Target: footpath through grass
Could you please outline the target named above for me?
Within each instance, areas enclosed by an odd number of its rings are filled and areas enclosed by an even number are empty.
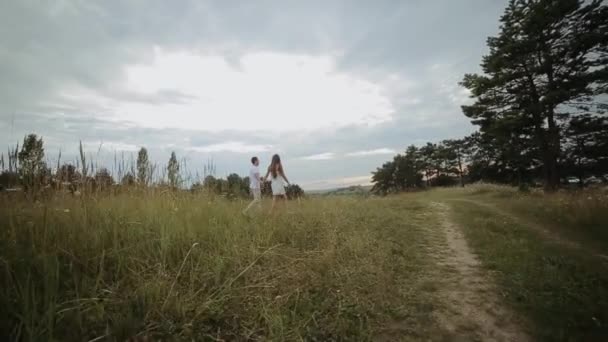
[[[533,324],[531,333],[537,340],[556,341],[605,341],[608,336],[608,260],[597,254],[606,245],[608,202],[606,194],[599,191],[583,193],[545,195],[537,194],[520,194],[509,188],[476,188],[461,190],[438,191],[427,196],[442,199],[452,207],[452,215],[462,229],[472,248],[479,256],[483,265],[497,280],[506,303],[531,320]]]
[[[423,204],[398,197],[378,199],[323,198],[288,204],[287,212],[273,217],[263,213],[248,219],[239,213],[245,204],[187,194],[130,194],[86,199],[66,199],[34,204],[0,198],[0,339],[28,341],[122,341],[136,336],[167,340],[367,340],[384,336],[387,340],[426,339],[436,332],[431,318],[434,302],[425,275],[433,269],[422,246],[429,245],[424,230],[434,223]]]

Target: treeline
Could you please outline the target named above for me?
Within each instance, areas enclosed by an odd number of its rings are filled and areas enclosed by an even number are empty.
[[[464,185],[465,172],[463,168],[469,156],[466,150],[466,140],[446,140],[438,144],[428,143],[424,147],[409,146],[404,153],[394,156],[392,160],[385,163],[372,174],[372,193],[384,194],[431,186],[440,186],[453,185],[459,182]]]
[[[250,195],[250,190],[249,186],[250,182],[249,177],[245,177],[241,178],[238,174],[229,174],[226,179],[218,178],[211,175],[205,177],[202,183],[198,181],[191,186],[191,191],[205,191],[209,193],[213,193],[219,195],[224,195],[230,198],[248,196]],[[291,184],[286,187],[286,194],[289,199],[298,198],[304,196],[304,191],[298,184]],[[262,196],[267,197],[272,197],[271,182],[269,181],[265,181],[261,187]]]
[[[488,38],[489,54],[483,57],[481,65],[484,74],[466,74],[461,84],[470,91],[473,104],[462,107],[463,112],[479,128],[478,132],[464,138],[418,147],[410,146],[404,154],[396,156],[373,173],[374,190],[383,193],[428,185],[445,185],[479,180],[520,185],[541,183],[547,191],[555,190],[562,183],[577,179],[581,185],[588,179],[596,181],[608,173],[608,121],[606,117],[608,85],[608,6],[599,0],[588,1],[570,0],[511,0],[500,20],[501,25],[498,36]]]
[[[231,174],[224,179],[214,177],[215,165],[210,164],[204,166],[205,177],[195,176],[185,180],[183,174],[184,163],[179,162],[175,152],[172,152],[165,167],[160,167],[150,161],[146,148],[142,147],[138,152],[136,162],[126,162],[123,157],[119,161],[115,155],[113,173],[107,167],[97,167],[86,155],[81,142],[79,146],[79,159],[74,163],[62,163],[60,153],[54,170],[46,163],[43,139],[35,134],[31,134],[25,137],[22,145],[9,148],[7,156],[0,154],[0,190],[20,190],[35,194],[44,190],[67,191],[71,193],[96,192],[128,188],[156,188],[172,190],[188,190],[186,184],[192,184],[188,189],[194,192],[202,191],[230,198],[249,196],[249,178]],[[296,183],[286,188],[289,198],[303,197],[304,192]],[[268,181],[263,187],[263,195],[270,195],[270,186]],[[196,180],[203,177],[202,181]]]

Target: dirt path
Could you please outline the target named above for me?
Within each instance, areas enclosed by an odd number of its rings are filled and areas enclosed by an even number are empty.
[[[558,233],[554,230],[550,230],[543,226],[529,221],[525,221],[509,212],[494,205],[469,199],[461,199],[452,199],[455,201],[470,203],[490,210],[502,217],[505,217],[517,224],[528,228],[537,232],[545,239],[554,243],[570,249],[576,250],[600,259],[605,262],[608,261],[608,256],[598,252],[587,246],[584,246],[580,243],[566,238]]]
[[[432,255],[437,258],[438,270],[438,277],[441,284],[438,293],[439,300],[443,306],[436,312],[436,317],[439,323],[450,335],[448,341],[531,341],[521,328],[522,321],[512,312],[503,306],[498,297],[496,287],[491,279],[480,266],[480,262],[470,249],[461,231],[449,218],[449,206],[434,201],[431,205],[435,214],[441,219],[441,228],[437,238],[443,239],[446,243],[437,243],[437,248]]]

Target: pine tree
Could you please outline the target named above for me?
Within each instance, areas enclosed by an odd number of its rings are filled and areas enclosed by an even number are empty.
[[[394,161],[390,161],[385,163],[374,172],[372,172],[372,183],[374,184],[371,190],[374,193],[382,195],[395,191],[394,175],[396,167]]]
[[[542,163],[546,190],[554,190],[559,182],[558,164],[561,148],[562,133],[558,124],[558,118],[573,115],[577,109],[586,111],[596,107],[597,95],[606,93],[608,65],[608,9],[600,0],[587,1],[573,0],[511,0],[501,20],[502,24],[499,35],[488,39],[490,54],[483,57],[482,68],[485,75],[465,75],[462,85],[469,89],[476,102],[470,106],[463,106],[464,114],[483,127],[482,134],[508,135],[502,122],[515,122],[531,134],[538,156]]]
[[[590,115],[584,115],[570,121],[565,128],[566,138],[564,145],[563,166],[567,174],[578,178],[581,185],[585,178],[591,176],[597,176],[602,177],[608,173],[608,118],[601,117]]]

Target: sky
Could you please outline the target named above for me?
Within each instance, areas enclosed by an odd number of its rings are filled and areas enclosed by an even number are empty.
[[[203,174],[204,165],[214,164],[216,176],[223,177],[232,172],[247,176],[251,156],[258,156],[265,168],[274,152],[281,155],[288,179],[306,189],[321,189],[369,183],[371,172],[409,145],[460,137],[475,130],[459,107],[470,100],[465,89],[457,85],[465,73],[478,72],[482,55],[486,53],[486,37],[496,34],[507,0],[377,0],[312,1],[90,0],[55,1],[5,0],[0,5],[0,146],[13,146],[31,132],[43,137],[48,163],[54,165],[61,150],[62,161],[75,161],[80,140],[94,164],[114,169],[114,158],[132,160],[140,147],[147,147],[152,161],[163,167],[174,150],[190,178]]]

